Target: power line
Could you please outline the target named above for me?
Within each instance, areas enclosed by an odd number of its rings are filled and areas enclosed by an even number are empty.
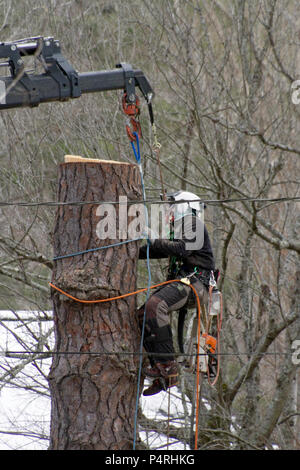
[[[115,356],[113,355],[120,356],[120,355],[127,356],[146,356],[148,357],[152,355],[159,356],[169,356],[188,357],[207,356],[207,353],[171,353],[159,353],[143,352],[121,351],[111,351],[113,352],[103,351],[94,352],[88,351],[33,351],[35,350],[17,351],[4,350],[0,352],[0,357],[9,357],[9,355],[16,355],[20,356],[25,355],[44,355],[48,356],[63,355],[78,355]],[[237,357],[246,356],[250,357],[255,356],[284,356],[295,355],[295,352],[290,351],[284,352],[257,352],[253,351],[251,352],[218,352],[214,353],[214,356],[230,356]]]
[[[0,201],[0,207],[34,207],[45,206],[49,207],[72,206],[95,205],[108,204],[115,205],[144,204],[142,203],[157,204],[170,204],[170,201],[159,200],[155,199],[147,199],[145,200],[137,200],[115,201],[69,201],[65,202],[53,201],[35,201],[37,202],[29,201]],[[300,196],[296,196],[294,197],[261,198],[250,197],[215,199],[201,199],[201,198],[193,200],[193,202],[197,202],[214,205],[227,203],[242,202],[274,203],[278,203],[296,201],[300,201]],[[172,204],[178,204],[191,201],[183,199],[176,201],[172,201]]]

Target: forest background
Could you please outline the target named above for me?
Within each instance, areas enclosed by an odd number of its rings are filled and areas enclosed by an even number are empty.
[[[0,40],[7,41],[39,35],[52,36],[60,41],[63,54],[78,72],[112,69],[117,63],[128,62],[145,72],[155,92],[154,109],[158,138],[161,145],[161,165],[167,190],[185,189],[197,194],[208,202],[205,216],[221,276],[220,285],[224,300],[221,372],[217,387],[204,386],[203,395],[206,404],[200,418],[202,449],[299,449],[300,423],[299,353],[300,330],[299,309],[300,252],[299,169],[300,94],[297,81],[300,77],[300,26],[297,0],[113,0],[0,0]],[[0,365],[0,389],[30,390],[34,397],[49,397],[46,376],[45,352],[49,351],[52,332],[49,283],[52,269],[52,234],[56,207],[39,205],[29,207],[5,203],[55,201],[57,192],[57,168],[66,154],[134,162],[126,133],[120,92],[107,92],[85,96],[68,102],[42,105],[36,108],[0,112],[1,145],[0,152],[0,289],[1,329],[7,344],[0,344],[4,352],[11,336],[23,349],[33,353],[11,357],[3,352]],[[142,103],[141,122],[143,132],[142,159],[147,196],[155,198],[161,192],[159,170],[153,148],[153,137],[146,104]],[[40,431],[18,426],[0,430],[3,436],[16,433],[47,441],[47,422]],[[152,262],[152,282],[159,282],[165,278],[165,263]],[[185,416],[181,426],[172,427],[173,437],[182,442],[187,442]],[[164,431],[161,423],[144,417],[144,429]],[[138,286],[146,284],[146,267],[140,262]]]

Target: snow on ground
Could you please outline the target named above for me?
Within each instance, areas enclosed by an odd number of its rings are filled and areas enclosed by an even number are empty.
[[[42,395],[47,392],[47,382],[32,364],[27,364],[22,377],[22,386],[33,384],[31,377],[39,381],[41,394],[37,395],[33,391],[8,387],[0,388],[0,450],[46,450],[48,446],[47,437],[49,433],[50,421],[50,397]],[[160,421],[167,420],[168,412],[174,417],[184,417],[184,410],[180,394],[177,388],[173,386],[169,400],[169,393],[162,392],[152,397],[141,397],[140,404],[145,416],[150,419],[155,418]],[[1,357],[1,351],[9,350],[14,351],[20,351],[24,349],[13,333],[17,333],[19,339],[29,332],[18,322],[4,322],[10,331],[0,324],[0,376],[4,375],[7,361],[17,364],[19,360]],[[140,438],[148,444],[151,449],[159,448],[176,450],[189,449],[182,444],[155,431],[140,431]],[[41,329],[45,333],[51,326],[50,322],[32,322],[27,324],[33,332],[39,333]],[[36,365],[42,370],[46,378],[52,359],[44,359]],[[0,311],[0,319],[4,317],[16,318],[14,313],[9,311]],[[23,318],[31,318],[36,316],[36,312],[17,312]],[[183,425],[177,420],[172,420],[171,425],[176,426]],[[53,338],[49,337],[49,343],[53,348]],[[188,412],[191,408],[187,403]],[[40,435],[45,436],[42,440]],[[18,434],[21,430],[22,436]]]

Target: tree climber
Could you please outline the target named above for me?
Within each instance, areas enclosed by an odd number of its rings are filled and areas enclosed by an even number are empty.
[[[169,226],[169,237],[164,239],[150,239],[149,257],[154,259],[169,258],[168,279],[179,279],[187,277],[195,288],[202,303],[206,303],[208,298],[208,288],[210,280],[216,275],[214,257],[208,233],[203,221],[203,205],[195,194],[183,191],[180,191],[166,195],[168,204],[164,204],[166,217],[166,222]],[[142,329],[144,315],[145,313],[144,347],[149,354],[150,366],[142,370],[146,377],[154,379],[152,385],[143,392],[144,396],[153,395],[178,383],[178,365],[175,359],[171,327],[169,314],[187,305],[191,306],[195,301],[191,287],[180,282],[176,282],[160,287],[150,296],[145,305],[139,308],[138,312],[139,324]],[[139,259],[147,259],[147,245],[140,247]]]

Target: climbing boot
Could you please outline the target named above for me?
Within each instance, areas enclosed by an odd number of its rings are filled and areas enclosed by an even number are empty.
[[[163,390],[165,391],[169,388],[178,384],[178,366],[176,361],[169,361],[166,363],[156,363],[153,367],[147,368],[144,372],[147,376],[155,379],[150,387],[144,390],[143,395],[148,396],[156,394]]]
[[[162,391],[167,391],[167,389],[178,384],[178,375],[173,375],[175,376],[170,376],[167,378],[159,377],[161,378],[156,378],[153,382],[148,388],[143,391],[143,396],[151,396],[156,394]]]
[[[164,388],[160,380],[159,379],[155,379],[151,385],[151,386],[144,390],[143,392],[143,396],[151,396],[156,394],[164,390]]]
[[[170,377],[170,378],[177,377],[178,379],[178,366],[176,361],[172,360],[165,363],[161,363],[157,362],[151,367],[146,368],[143,370],[145,375],[148,377],[153,378],[157,378],[161,377],[166,379]]]
[[[148,377],[153,378],[157,378],[161,376],[161,373],[159,369],[155,363],[153,366],[150,366],[146,368],[143,368],[143,374]]]

